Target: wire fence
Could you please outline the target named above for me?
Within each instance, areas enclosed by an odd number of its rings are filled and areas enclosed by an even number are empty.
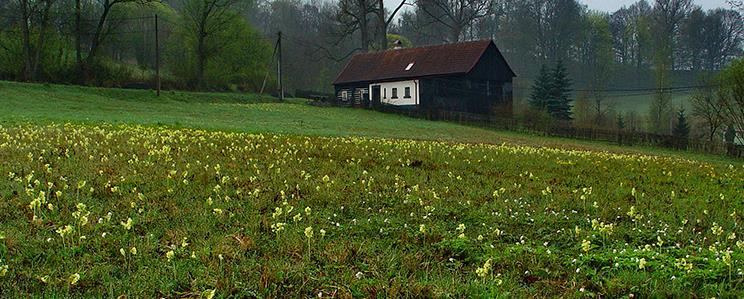
[[[560,122],[553,122],[547,125],[514,117],[506,117],[494,115],[486,115],[444,110],[433,110],[401,109],[386,105],[374,109],[383,112],[431,120],[444,121],[490,129],[511,131],[582,140],[601,141],[627,146],[640,145],[691,151],[695,152],[722,155],[738,158],[744,158],[744,146],[717,140],[706,140],[695,138],[688,138],[623,129],[583,128]]]
[[[380,112],[436,121],[443,121],[489,129],[528,133],[554,137],[560,137],[581,140],[599,141],[612,143],[625,146],[649,146],[727,156],[737,158],[744,158],[744,146],[719,140],[707,140],[696,138],[685,138],[669,135],[651,133],[628,129],[611,129],[588,127],[576,127],[569,123],[552,121],[547,123],[535,120],[529,117],[506,117],[502,115],[481,114],[435,109],[402,108],[390,105],[381,105],[372,108]],[[340,104],[335,102],[333,95],[309,91],[298,91],[297,95],[313,100],[312,105],[321,106],[335,106]]]

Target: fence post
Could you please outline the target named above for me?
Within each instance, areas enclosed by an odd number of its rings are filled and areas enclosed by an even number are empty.
[[[160,63],[160,58],[159,35],[159,31],[158,16],[156,13],[154,17],[155,33],[155,49],[156,59],[155,57],[156,63],[155,67],[156,77],[156,94],[159,98],[161,91],[161,86]]]

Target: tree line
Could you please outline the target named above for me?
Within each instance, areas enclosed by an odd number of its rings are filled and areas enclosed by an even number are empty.
[[[720,8],[706,11],[689,0],[642,0],[613,12],[593,11],[576,0],[403,0],[388,8],[383,0],[298,1],[294,0],[59,0],[9,0],[0,4],[0,23],[1,27],[0,58],[3,62],[0,73],[3,78],[32,81],[72,78],[83,81],[94,79],[111,70],[114,61],[133,61],[142,68],[152,68],[154,58],[151,16],[158,14],[168,32],[163,34],[164,63],[175,80],[186,81],[191,89],[249,80],[262,81],[261,73],[272,67],[273,38],[278,31],[283,31],[286,37],[284,51],[290,89],[328,90],[333,77],[353,53],[388,49],[392,40],[402,40],[404,44],[418,46],[487,38],[494,39],[521,79],[532,82],[543,65],[562,61],[578,86],[599,90],[620,86],[655,87],[659,84],[691,83],[700,74],[719,71],[742,52],[744,29],[741,11],[732,0],[732,9]],[[226,66],[239,73],[237,77],[226,74]],[[656,74],[655,69],[669,70],[669,74]],[[245,49],[251,56],[237,52],[236,48]]]
[[[122,86],[148,83],[153,80],[153,71],[158,62],[164,66],[164,79],[171,88],[210,89],[244,88],[254,90],[268,71],[273,44],[245,18],[245,14],[251,7],[250,3],[240,0],[177,0],[165,2],[150,0],[11,0],[0,3],[0,78],[36,82],[56,82],[113,86]],[[157,32],[155,22],[156,16],[159,22]]]

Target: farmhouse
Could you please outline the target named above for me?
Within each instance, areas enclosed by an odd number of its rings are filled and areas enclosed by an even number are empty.
[[[445,110],[484,114],[512,115],[512,82],[515,74],[491,39],[451,44],[402,49],[398,48],[380,52],[360,54],[353,56],[334,82],[336,100],[341,104],[360,107],[373,107],[379,105],[390,105],[402,108],[430,110]]]

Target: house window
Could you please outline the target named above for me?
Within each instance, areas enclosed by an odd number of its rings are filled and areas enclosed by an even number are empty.
[[[346,90],[342,90],[340,94],[341,100],[344,101],[348,101],[348,91]]]
[[[408,64],[406,68],[405,67],[405,71],[410,71],[414,64],[413,62],[409,64]]]
[[[383,91],[383,99],[387,99],[386,92],[386,88],[384,88]]]
[[[405,87],[404,92],[404,98],[408,99],[411,98],[410,89],[410,87]]]
[[[399,98],[398,97],[397,92],[397,88],[392,88],[392,97],[390,98],[395,99]]]

